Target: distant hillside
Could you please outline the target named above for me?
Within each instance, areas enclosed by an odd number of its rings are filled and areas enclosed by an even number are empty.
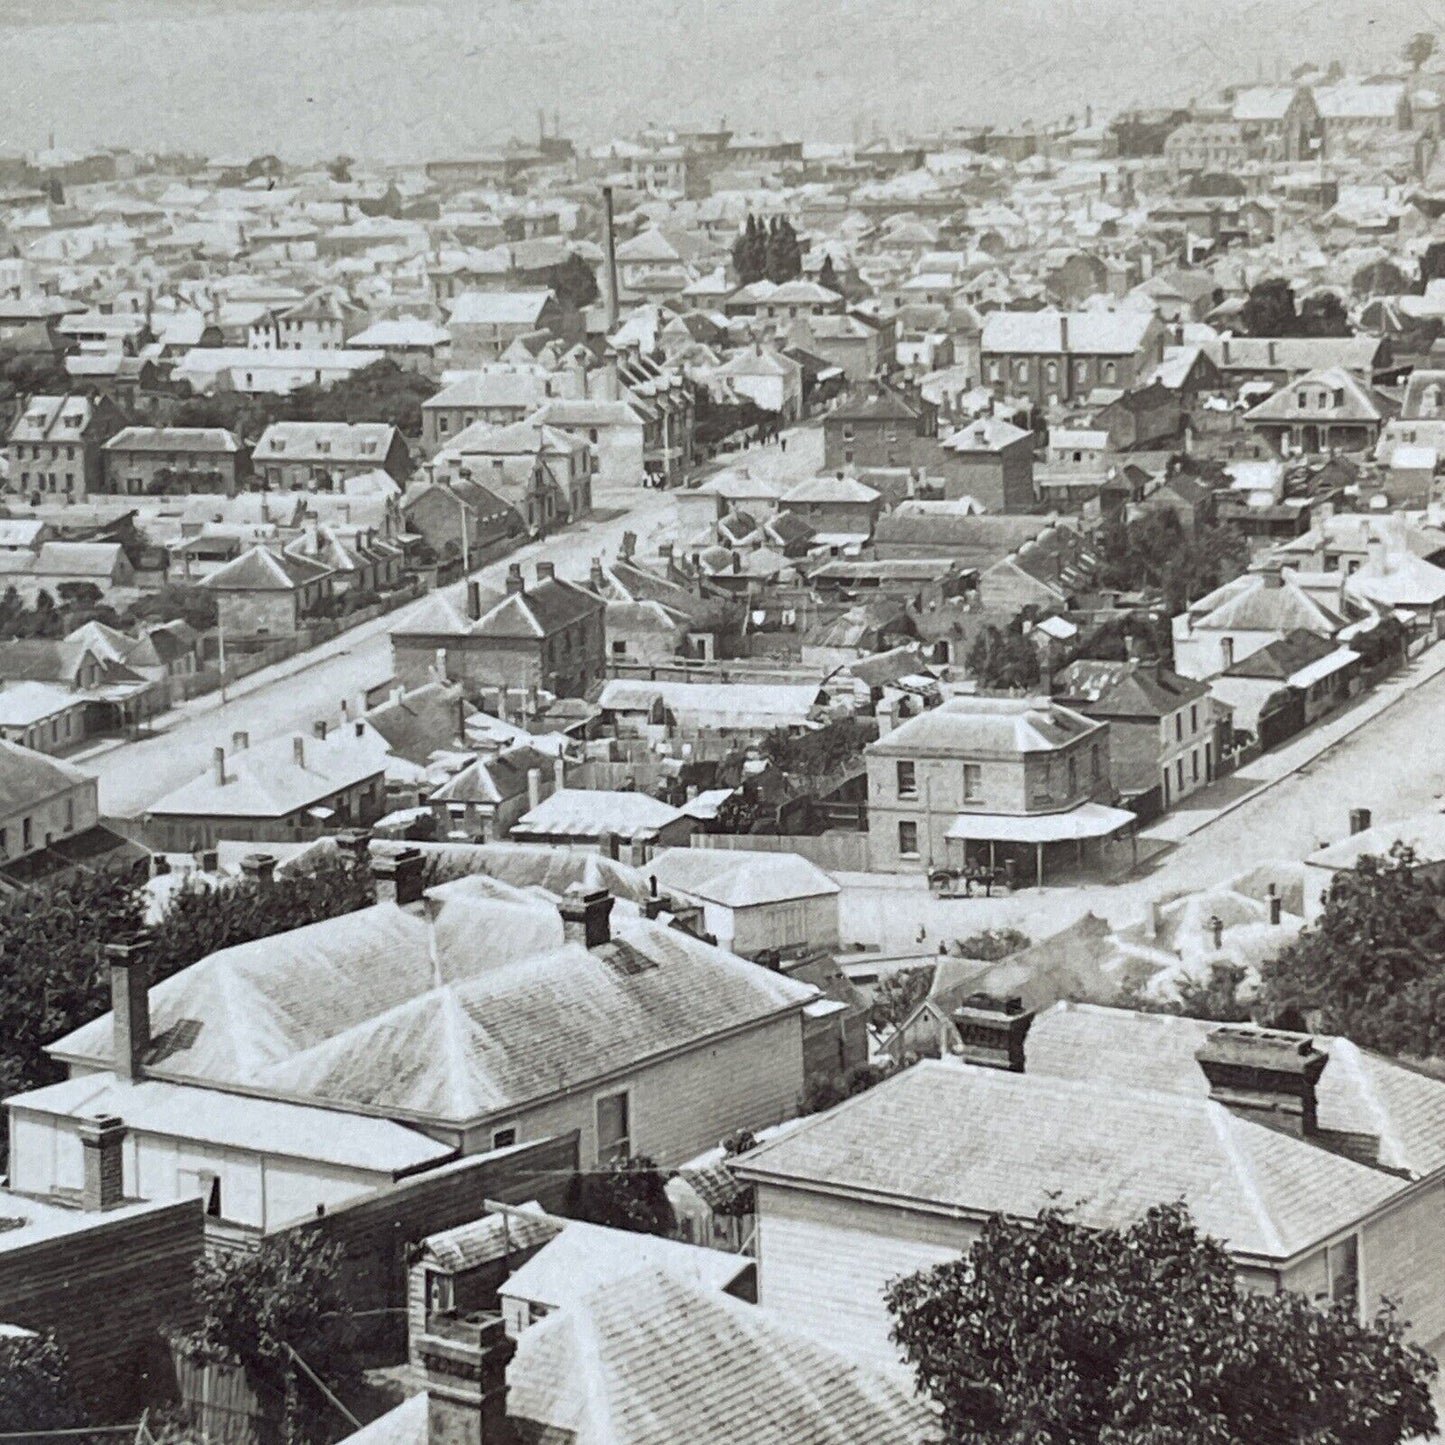
[[[1012,123],[1125,105],[1188,99],[1230,79],[1245,81],[1306,59],[1378,64],[1397,50],[1413,17],[1383,0],[1341,0],[1280,9],[1242,0],[1189,8],[1170,0],[308,0],[0,0],[0,49],[7,81],[0,89],[0,133],[9,147],[42,145],[53,130],[58,144],[190,145],[203,149],[276,149],[298,157],[348,152],[407,159],[494,143],[512,133],[533,134],[537,107],[560,108],[567,129],[592,139],[645,121],[696,120],[848,140],[857,124],[886,131],[947,121]]]

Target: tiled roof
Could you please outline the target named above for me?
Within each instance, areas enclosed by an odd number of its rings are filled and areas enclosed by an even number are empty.
[[[866,1441],[921,1445],[941,1439],[932,1410],[918,1399],[906,1374],[854,1361],[849,1355],[794,1329],[757,1306],[692,1286],[656,1268],[611,1282],[524,1331],[507,1372],[508,1414],[547,1427],[561,1439],[621,1445],[675,1445],[681,1441],[707,1441],[709,1445],[837,1445]]]
[[[521,1210],[539,1216],[528,1220],[515,1210],[505,1214],[488,1214],[481,1218],[426,1237],[421,1244],[423,1255],[452,1273],[461,1273],[535,1247],[556,1237],[563,1224],[545,1215],[537,1203],[520,1205]]]

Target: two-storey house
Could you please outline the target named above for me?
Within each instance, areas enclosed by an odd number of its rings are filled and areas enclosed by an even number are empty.
[[[123,495],[143,495],[161,492],[216,492],[232,497],[249,469],[249,454],[233,433],[219,428],[140,427],[130,426],[113,435],[103,446],[103,490]]]
[[[1134,814],[1112,807],[1110,726],[1046,698],[957,696],[894,727],[865,749],[868,784],[868,822],[871,866],[878,871],[905,872],[1009,862],[1021,872],[1029,864],[1041,885],[1047,851],[1114,836],[1132,825]]]
[[[1047,309],[1033,312],[994,311],[985,318],[980,348],[984,383],[999,396],[1026,398],[1039,408],[1084,399],[1097,388],[1128,390],[1149,376],[1162,360],[1165,329],[1152,311],[1130,310],[1065,312]]]
[[[77,500],[104,488],[104,444],[125,426],[125,416],[113,402],[105,398],[48,395],[32,397],[11,428],[6,443],[10,490],[22,496],[57,495]]]

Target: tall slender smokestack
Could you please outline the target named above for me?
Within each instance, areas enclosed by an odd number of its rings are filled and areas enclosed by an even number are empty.
[[[617,329],[619,322],[618,276],[616,254],[613,193],[611,186],[603,186],[602,191],[604,214],[604,242],[606,277],[605,299],[609,335]]]

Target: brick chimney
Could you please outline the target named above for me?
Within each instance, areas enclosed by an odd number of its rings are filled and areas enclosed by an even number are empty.
[[[306,765],[304,738],[300,735],[293,737],[293,763],[299,769],[304,769]]]
[[[1348,811],[1349,835],[1354,836],[1369,830],[1372,825],[1372,814],[1369,808],[1354,808]]]
[[[527,773],[527,794],[529,811],[538,807],[542,801],[542,770],[538,768],[530,768]]]
[[[580,884],[572,884],[558,902],[566,939],[580,944],[589,950],[611,941],[610,916],[614,901],[612,895],[605,889],[584,892]]]
[[[225,760],[226,756],[224,748],[218,746],[213,749],[213,761],[212,768],[214,785],[218,787],[225,787],[227,780],[225,769]]]
[[[1017,997],[1003,999],[982,993],[969,996],[952,1015],[960,1039],[962,1059],[967,1063],[1018,1073],[1025,1072],[1024,1043],[1034,1017],[1033,1012],[1024,1010],[1022,999]]]
[[[318,720],[313,725],[313,736],[319,741],[325,741],[328,734],[328,723],[324,720]]]
[[[268,887],[273,884],[277,860],[274,855],[256,852],[244,856],[240,863],[240,869],[246,879],[260,887]]]
[[[1329,1056],[1316,1048],[1312,1038],[1298,1034],[1226,1025],[1211,1032],[1195,1055],[1210,1085],[1210,1098],[1242,1116],[1297,1137],[1312,1137],[1318,1130],[1316,1088]]]
[[[481,590],[480,583],[474,579],[469,579],[466,586],[466,613],[468,618],[473,621],[479,620],[481,613]]]
[[[555,564],[550,561],[538,561],[536,565],[536,576],[539,584],[555,580]]]
[[[510,595],[524,593],[525,586],[520,563],[512,563],[509,567],[506,579],[506,592]]]
[[[78,1130],[83,1156],[82,1208],[88,1213],[101,1212],[115,1208],[124,1202],[123,1166],[122,1146],[127,1130],[120,1117],[106,1115],[79,1120]]]
[[[113,1070],[118,1077],[133,1081],[142,1077],[144,1059],[150,1048],[151,1038],[148,991],[148,940],[142,936],[129,942],[113,942],[105,945],[111,981]]]
[[[371,865],[378,903],[391,902],[400,907],[405,907],[420,901],[423,895],[424,859],[420,849],[408,848],[389,855],[373,855]]]
[[[589,585],[594,592],[601,593],[606,584],[602,560],[598,557],[594,557],[591,562]]]

